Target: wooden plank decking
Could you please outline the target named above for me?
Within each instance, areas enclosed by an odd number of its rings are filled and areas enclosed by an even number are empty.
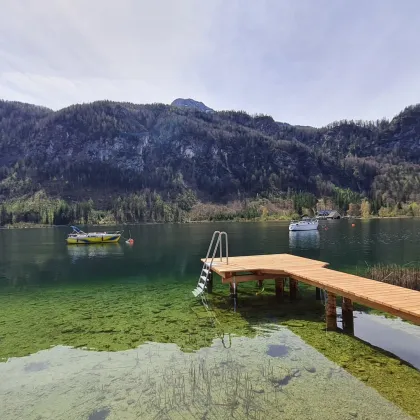
[[[341,296],[350,300],[384,312],[392,314],[420,325],[420,292],[333,270],[326,268],[329,263],[304,258],[287,254],[273,254],[269,255],[262,255],[229,257],[229,263],[215,259],[212,266],[212,271],[220,275],[223,283],[237,283],[248,281],[271,279],[283,276],[312,285],[335,295]]]

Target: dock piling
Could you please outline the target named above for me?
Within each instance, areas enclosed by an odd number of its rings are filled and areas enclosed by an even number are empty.
[[[276,298],[279,300],[283,300],[284,296],[284,285],[285,281],[284,277],[279,277],[275,278],[275,290]]]
[[[231,298],[236,299],[237,297],[237,287],[236,282],[231,282],[230,285],[230,294]]]
[[[211,270],[208,274],[207,287],[207,292],[210,294],[212,294],[213,290],[213,273]]]
[[[353,304],[352,300],[347,298],[343,297],[342,302],[342,323],[343,331],[348,332],[346,333],[354,334],[354,325],[353,308]]]
[[[290,300],[292,301],[296,300],[297,296],[298,284],[297,280],[295,280],[291,278],[289,278],[289,286]]]
[[[231,282],[230,285],[230,296],[233,301],[233,311],[236,312],[237,306],[237,286],[236,282]]]
[[[326,315],[327,330],[332,331],[336,331],[337,329],[337,322],[336,301],[336,296],[335,294],[331,292],[327,292],[327,296]]]
[[[317,287],[316,288],[316,300],[321,300],[321,289]]]

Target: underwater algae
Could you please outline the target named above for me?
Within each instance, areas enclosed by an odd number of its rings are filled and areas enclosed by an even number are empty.
[[[378,391],[383,396],[416,418],[420,418],[420,402],[417,397],[420,386],[420,372],[383,351],[342,333],[325,332],[324,311],[322,304],[314,300],[313,289],[303,286],[299,290],[302,300],[291,303],[286,300],[279,304],[274,295],[274,286],[267,282],[263,291],[258,291],[254,284],[241,285],[236,311],[232,311],[232,303],[228,296],[228,288],[215,281],[214,295],[210,296],[211,311],[206,311],[200,300],[191,299],[191,288],[184,284],[163,287],[132,283],[108,285],[65,287],[58,289],[40,289],[18,293],[0,294],[0,357],[3,361],[10,357],[28,355],[57,345],[61,345],[105,351],[118,351],[132,349],[148,342],[177,344],[183,352],[190,352],[211,346],[215,339],[224,337],[224,345],[229,347],[228,335],[255,337],[259,326],[280,324],[288,328],[321,353],[357,378]]]
[[[148,341],[177,344],[183,351],[193,351],[210,345],[215,337],[233,332],[238,335],[254,336],[255,332],[245,320],[231,311],[229,306],[218,310],[216,323],[211,312],[206,311],[201,302],[190,297],[190,288],[183,285],[168,286],[164,288],[128,283],[114,285],[88,286],[75,288],[65,287],[58,289],[38,289],[24,292],[0,294],[0,361],[15,356],[24,356],[57,345],[65,345],[102,351],[117,351],[131,349]]]

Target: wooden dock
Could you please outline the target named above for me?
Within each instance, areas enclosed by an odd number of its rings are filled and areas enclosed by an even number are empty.
[[[287,254],[272,254],[270,255],[262,255],[230,257],[226,263],[226,258],[220,259],[215,258],[211,267],[211,271],[221,276],[222,282],[230,284],[231,294],[236,297],[238,284],[242,282],[255,281],[261,282],[270,279],[274,279],[276,286],[276,296],[283,298],[285,280],[289,280],[290,299],[296,298],[298,282],[303,282],[326,291],[327,295],[326,317],[328,329],[336,330],[336,296],[343,296],[342,311],[343,329],[353,331],[353,301],[372,308],[391,314],[420,325],[420,292],[349,274],[333,270],[327,268],[328,263],[309,259]]]

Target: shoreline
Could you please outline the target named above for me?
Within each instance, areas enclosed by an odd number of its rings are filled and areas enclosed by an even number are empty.
[[[92,224],[76,223],[77,225],[88,226],[105,226],[103,227],[121,225],[126,226],[149,225],[183,224],[217,223],[256,223],[269,222],[267,223],[280,222],[287,223],[295,219],[292,218],[285,217],[277,219],[273,218],[237,219],[206,220],[191,220],[180,222],[152,222],[114,223]],[[19,229],[24,229],[53,228],[68,227],[71,225],[54,225],[46,224],[26,223],[18,222],[20,223],[0,226],[0,230]],[[366,218],[360,217],[343,217],[339,219],[317,219],[322,221],[339,220],[357,220],[364,221],[368,220],[407,219],[417,219],[420,217],[403,215],[397,216],[383,216],[383,217],[375,215]]]

